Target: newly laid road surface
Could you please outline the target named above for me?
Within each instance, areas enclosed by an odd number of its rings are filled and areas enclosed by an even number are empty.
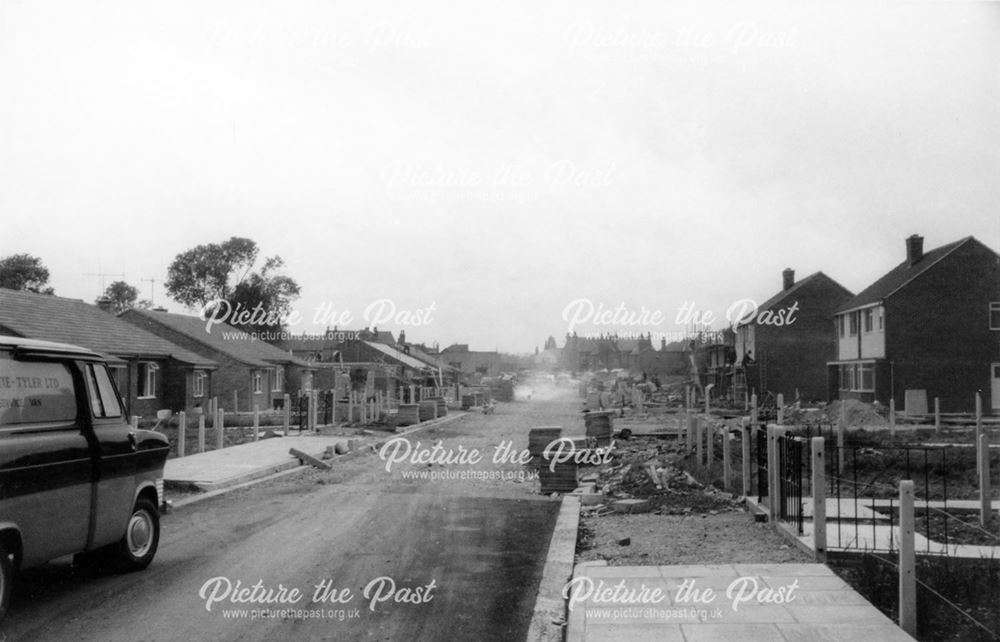
[[[399,450],[430,447],[439,439],[451,453],[478,451],[484,460],[475,465],[396,463],[386,472],[386,462],[375,453],[336,463],[333,472],[314,471],[275,480],[185,507],[164,518],[159,553],[149,569],[128,576],[76,574],[66,559],[22,573],[9,615],[0,626],[0,641],[173,640],[520,640],[526,634],[559,502],[538,494],[538,482],[523,478],[528,469],[513,463],[492,463],[495,447],[510,439],[515,451],[527,448],[527,433],[532,426],[563,425],[577,433],[583,432],[578,400],[569,392],[561,398],[502,404],[495,415],[476,414],[409,437]],[[470,470],[479,471],[482,479],[453,479]],[[406,472],[428,475],[426,479],[403,478]]]

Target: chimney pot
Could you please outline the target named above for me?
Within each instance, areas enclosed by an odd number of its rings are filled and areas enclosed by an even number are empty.
[[[787,290],[793,286],[795,281],[794,276],[794,270],[790,268],[786,268],[782,273],[783,279],[783,290]]]
[[[909,236],[906,240],[907,262],[909,266],[913,266],[923,258],[923,237],[916,234]]]

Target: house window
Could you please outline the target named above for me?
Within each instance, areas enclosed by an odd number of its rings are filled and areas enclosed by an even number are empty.
[[[205,393],[205,386],[207,377],[204,371],[197,370],[194,372],[193,385],[193,396],[196,398],[204,397]]]
[[[874,392],[874,363],[855,363],[853,364],[843,364],[839,367],[840,385],[841,390],[864,392]]]
[[[138,364],[138,398],[155,398],[157,387],[157,375],[159,367],[156,363],[150,362],[142,362]]]
[[[1000,330],[1000,302],[990,302],[990,330]]]
[[[869,309],[864,310],[864,333],[872,333],[874,325],[873,320],[873,310],[869,308]]]
[[[845,320],[844,315],[839,315],[841,316],[836,317],[835,322],[836,329],[840,337],[843,338],[845,335]]]
[[[859,325],[858,316],[858,312],[853,312],[849,314],[849,320],[850,324],[849,329],[850,336],[856,336],[859,330],[858,325]]]
[[[879,308],[878,313],[878,330],[883,332],[884,328],[884,310],[881,308]]]
[[[259,370],[253,372],[252,379],[252,388],[254,394],[258,394],[262,393],[262,374]]]
[[[284,371],[282,367],[278,367],[273,370],[273,386],[272,390],[275,392],[282,392],[284,389]]]
[[[874,364],[859,364],[860,372],[860,380],[858,383],[858,390],[869,392],[874,392]]]
[[[127,382],[127,370],[125,366],[114,365],[109,367],[110,371],[118,390],[123,393],[128,391]]]

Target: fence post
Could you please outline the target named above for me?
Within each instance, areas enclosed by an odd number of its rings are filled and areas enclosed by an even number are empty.
[[[777,412],[777,424],[780,426],[784,425],[784,400],[783,393],[779,393],[776,398]]]
[[[980,497],[980,524],[984,529],[989,526],[992,513],[991,507],[990,468],[989,439],[987,435],[983,434],[979,439],[979,475]]]
[[[130,420],[130,424],[132,428],[133,429],[138,429],[139,424],[140,416],[136,415],[132,415]]]
[[[767,426],[767,437],[766,441],[767,449],[768,477],[768,509],[769,521],[774,522],[777,515],[777,496],[778,492],[777,481],[777,433],[779,429],[774,423]]]
[[[219,408],[217,413],[216,420],[217,446],[218,450],[224,448],[224,420],[225,412],[223,408]]]
[[[713,424],[706,418],[705,423],[706,428],[705,432],[706,444],[706,459],[705,463],[706,467],[711,467],[714,461],[714,437],[716,430],[716,426]]]
[[[699,417],[695,420],[697,425],[696,430],[696,461],[699,466],[704,464],[704,423]]]
[[[234,389],[233,392],[233,413],[238,412],[238,390]]]
[[[981,393],[977,390],[975,397],[975,433],[977,461],[977,472],[981,477],[982,469],[981,445],[983,433],[982,420],[982,406]],[[986,447],[988,448],[988,443]]]
[[[751,395],[751,424],[755,426],[759,423],[758,405],[757,397],[756,393]]]
[[[691,414],[687,414],[687,452],[689,453],[694,449],[697,426],[697,418]]]
[[[941,425],[940,402],[940,397],[935,397],[934,402],[934,425],[935,435],[940,435]]]
[[[844,450],[846,427],[846,409],[844,404],[842,401],[840,410],[841,418],[838,426],[837,441],[838,475],[843,475],[845,468],[845,455]]]
[[[914,524],[914,482],[910,480],[901,480],[899,490],[900,514],[899,546],[899,626],[910,635],[916,637],[916,592],[915,569]]]
[[[741,422],[742,429],[741,434],[742,441],[741,445],[743,488],[743,493],[744,497],[749,497],[751,490],[751,443],[752,435],[745,417]]]
[[[826,507],[825,503],[826,495],[824,456],[824,438],[820,436],[811,439],[812,463],[813,508],[814,520],[814,549],[817,562],[825,563],[827,556],[826,533]]]
[[[291,396],[286,392],[283,396],[283,420],[284,436],[288,436],[290,428]]]
[[[258,441],[259,437],[259,416],[260,418],[259,404],[254,404],[253,436],[253,441]]]
[[[895,403],[894,398],[890,398],[889,403],[889,419],[890,433],[892,437],[895,437],[896,431]]]
[[[725,425],[721,431],[722,436],[723,478],[723,491],[730,492],[731,460],[731,455],[730,432]]]
[[[205,414],[203,413],[198,416],[198,451],[201,453],[205,452],[205,435],[206,421]]]
[[[186,427],[187,425],[186,412],[181,410],[178,414],[178,429],[177,452],[177,457],[184,457],[186,452]]]

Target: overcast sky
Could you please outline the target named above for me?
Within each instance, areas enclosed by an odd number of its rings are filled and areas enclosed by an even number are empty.
[[[721,318],[732,301],[747,297],[762,301],[780,289],[782,268],[793,267],[799,277],[821,270],[856,293],[904,258],[904,237],[922,233],[927,249],[970,235],[1000,251],[1000,5],[993,3],[878,3],[486,2],[32,2],[0,1],[0,256],[26,252],[43,258],[57,294],[91,301],[100,293],[99,271],[135,284],[148,298],[153,277],[156,303],[183,312],[161,288],[171,259],[190,247],[239,235],[257,240],[263,256],[280,255],[303,291],[295,306],[306,319],[293,330],[313,330],[314,309],[326,303],[361,327],[370,303],[387,298],[405,323],[379,322],[380,329],[405,329],[410,340],[521,352],[567,332],[564,310],[573,301],[663,314],[656,325],[579,325],[577,332],[678,331],[674,315],[686,301]]]

